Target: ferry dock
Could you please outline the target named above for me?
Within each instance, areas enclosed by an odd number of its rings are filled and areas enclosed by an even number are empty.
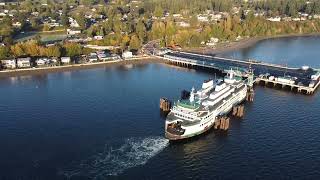
[[[316,69],[306,66],[300,67],[302,68],[290,67],[276,64],[266,63],[261,61],[253,60],[242,60],[230,58],[220,57],[213,55],[208,55],[200,54],[178,51],[172,51],[156,56],[163,59],[164,59],[166,63],[178,66],[189,68],[202,68],[217,71],[223,73],[227,73],[231,68],[235,71],[237,75],[244,78],[248,78],[249,73],[251,69],[254,71],[254,78],[253,83],[263,85],[274,87],[279,87],[282,89],[288,89],[296,92],[310,95],[314,93],[319,86],[320,82],[320,70]]]

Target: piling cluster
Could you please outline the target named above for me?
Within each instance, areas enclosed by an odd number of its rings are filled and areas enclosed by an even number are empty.
[[[252,87],[248,89],[246,97],[246,101],[251,102],[255,101],[254,100],[254,90]]]
[[[170,110],[171,106],[171,102],[166,98],[160,98],[160,110],[164,111],[165,112],[171,111]]]
[[[217,118],[214,125],[214,129],[217,130],[221,130],[225,131],[229,129],[229,124],[230,118],[226,116],[221,116],[217,117]]]
[[[241,118],[244,116],[244,105],[242,104],[243,105],[234,106],[233,108],[232,115],[236,117]]]

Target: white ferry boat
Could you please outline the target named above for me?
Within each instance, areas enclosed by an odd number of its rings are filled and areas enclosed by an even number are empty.
[[[247,91],[247,86],[241,78],[235,77],[233,71],[230,71],[228,75],[223,79],[215,80],[211,80],[204,82],[201,89],[196,92],[193,87],[189,97],[191,98],[177,101],[172,108],[166,119],[165,126],[165,135],[167,139],[172,140],[178,140],[192,137],[203,133],[207,131],[214,125],[216,118],[220,115],[224,115],[230,112],[233,106],[239,104],[245,99]]]

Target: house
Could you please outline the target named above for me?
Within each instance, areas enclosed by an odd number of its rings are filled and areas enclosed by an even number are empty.
[[[50,60],[46,58],[40,58],[36,60],[37,67],[38,66],[43,66],[49,64]]]
[[[313,15],[313,18],[316,19],[320,19],[320,14],[317,14]]]
[[[77,30],[67,29],[67,35],[72,35],[81,34],[81,30]]]
[[[69,17],[69,21],[70,27],[72,27],[76,28],[80,27],[80,26],[76,20],[71,17]]]
[[[18,28],[22,26],[23,25],[19,22],[16,22],[12,23],[13,28],[14,27],[17,27]]]
[[[90,53],[90,55],[88,57],[88,62],[91,62],[89,63],[93,62],[97,62],[98,61],[98,57],[96,53]]]
[[[31,58],[29,57],[25,57],[27,58],[18,58],[17,61],[17,67],[20,68],[26,68],[31,67]]]
[[[58,62],[57,58],[53,58],[49,60],[49,63],[52,64],[56,64]]]
[[[122,58],[126,59],[130,58],[134,57],[133,56],[132,52],[128,51],[124,51],[122,54]]]
[[[208,22],[209,20],[207,16],[203,15],[201,15],[201,14],[197,16],[198,21],[201,22]]]
[[[190,27],[190,23],[189,23],[182,21],[180,22],[176,22],[177,26],[184,27]]]
[[[97,40],[101,40],[105,37],[101,36],[97,35],[99,36],[94,36],[94,39]]]
[[[15,69],[16,67],[16,63],[15,59],[10,59],[6,60],[1,60],[1,65],[2,63],[3,68],[10,69]]]
[[[280,22],[281,20],[281,18],[279,17],[270,17],[272,18],[267,18],[268,21],[275,22]]]
[[[69,57],[61,57],[61,62],[64,64],[69,64],[71,62],[71,58]]]
[[[218,44],[219,40],[218,38],[211,37],[210,40],[205,44],[208,46],[215,46],[216,44],[217,42]]]

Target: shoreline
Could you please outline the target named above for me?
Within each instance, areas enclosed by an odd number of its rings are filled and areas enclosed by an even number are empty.
[[[0,71],[0,78],[11,77],[20,76],[31,75],[35,75],[51,73],[80,70],[86,69],[103,68],[103,67],[118,66],[130,64],[139,64],[152,63],[156,63],[160,62],[160,59],[156,57],[137,57],[139,58],[135,58],[128,60],[119,60],[100,62],[84,64],[76,64],[61,66],[46,67],[34,68],[18,69],[12,70],[8,70]]]
[[[67,71],[71,71],[84,69],[88,69],[111,66],[133,64],[156,63],[160,63],[162,62],[160,58],[151,56],[146,56],[142,57],[138,57],[127,60],[119,60],[100,62],[84,64],[75,64],[69,65],[48,67],[30,68],[22,69],[6,70],[0,71],[0,78],[9,77],[31,75],[35,75],[40,74],[62,72]],[[234,51],[249,47],[254,45],[260,41],[269,39],[280,38],[301,37],[316,36],[320,36],[320,33],[312,33],[308,34],[293,34],[281,35],[265,37],[254,37],[240,40],[240,41],[226,43],[220,44],[220,47],[213,48],[209,47],[191,48],[186,48],[181,50],[188,52],[211,55],[219,55],[233,51]]]
[[[214,55],[219,55],[233,51],[243,49],[254,45],[259,42],[263,40],[273,39],[280,38],[301,37],[318,36],[320,36],[320,33],[311,33],[307,34],[289,34],[272,36],[262,37],[253,37],[242,39],[242,40],[219,44],[221,45],[217,47],[210,47],[190,48],[186,48],[181,50],[194,53],[208,54],[211,55],[216,54]]]

